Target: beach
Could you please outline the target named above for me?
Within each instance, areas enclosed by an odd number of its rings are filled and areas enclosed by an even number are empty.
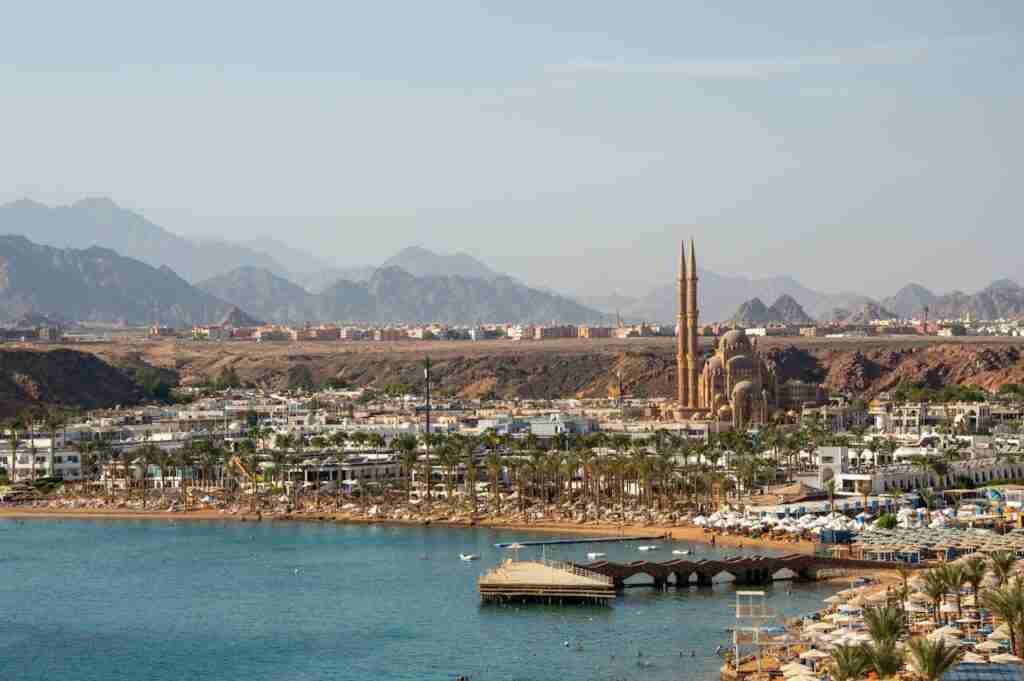
[[[806,541],[785,541],[707,532],[701,527],[686,525],[586,523],[546,520],[528,524],[516,519],[485,517],[475,521],[453,520],[442,517],[428,517],[413,519],[379,519],[360,514],[312,511],[269,514],[233,513],[210,509],[190,511],[171,511],[95,508],[13,507],[0,507],[0,518],[111,519],[260,522],[324,522],[391,525],[432,525],[454,527],[481,527],[539,533],[605,536],[661,536],[671,540],[710,544],[713,537],[715,545],[743,549],[761,547],[793,553],[814,554],[815,545]]]

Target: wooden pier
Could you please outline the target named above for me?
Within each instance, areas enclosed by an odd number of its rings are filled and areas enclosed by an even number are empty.
[[[509,560],[479,577],[479,592],[483,603],[528,602],[557,604],[574,603],[607,604],[615,598],[615,587],[613,578],[581,568],[570,563],[554,561],[515,561]]]
[[[814,570],[823,559],[814,556],[799,554],[771,557],[748,555],[710,560],[692,560],[680,559],[663,562],[635,561],[628,563],[618,563],[602,560],[577,566],[591,573],[601,575],[611,579],[615,588],[620,589],[624,587],[626,579],[639,574],[651,576],[655,588],[663,589],[670,585],[678,587],[691,586],[710,586],[716,583],[731,582],[738,585],[764,584],[779,580],[814,579]]]

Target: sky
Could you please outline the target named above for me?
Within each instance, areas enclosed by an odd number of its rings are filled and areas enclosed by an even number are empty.
[[[579,294],[641,293],[672,278],[677,239],[694,236],[704,268],[750,277],[788,275],[818,290],[887,295],[911,280],[941,291],[979,289],[999,276],[1024,280],[1024,140],[1024,2],[605,2],[594,0],[491,2],[121,2],[56,3],[38,0],[6,7],[0,39],[0,203],[25,197],[55,205],[105,195],[177,233],[196,238],[280,237],[338,266],[377,264],[404,246],[419,245],[442,252],[464,251],[529,282]]]

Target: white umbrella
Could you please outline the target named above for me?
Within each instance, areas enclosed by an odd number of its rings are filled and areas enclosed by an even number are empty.
[[[983,664],[987,663],[984,657],[975,653],[967,652],[963,657],[961,661],[968,664]]]
[[[990,662],[1001,663],[1021,663],[1022,659],[1016,656],[1008,654],[998,654],[990,657]]]
[[[977,650],[981,650],[987,652],[992,652],[997,651],[1002,649],[1004,647],[1002,645],[994,641],[985,641],[975,646]]]
[[[821,651],[816,649],[812,649],[800,654],[800,659],[821,659],[830,658],[831,656]]]

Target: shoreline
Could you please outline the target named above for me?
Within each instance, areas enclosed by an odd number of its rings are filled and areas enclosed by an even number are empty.
[[[717,546],[740,548],[764,548],[802,554],[814,554],[814,545],[806,541],[781,541],[769,539],[706,533],[703,528],[694,526],[657,525],[582,524],[570,521],[545,521],[529,523],[502,518],[483,518],[474,522],[439,519],[379,519],[334,512],[310,512],[259,516],[247,513],[229,514],[210,509],[185,512],[147,511],[119,509],[72,509],[6,507],[0,509],[0,518],[132,520],[168,520],[250,522],[297,522],[410,526],[432,526],[456,528],[480,528],[550,534],[592,535],[601,537],[662,535],[667,540],[692,542],[710,545],[713,537]]]

